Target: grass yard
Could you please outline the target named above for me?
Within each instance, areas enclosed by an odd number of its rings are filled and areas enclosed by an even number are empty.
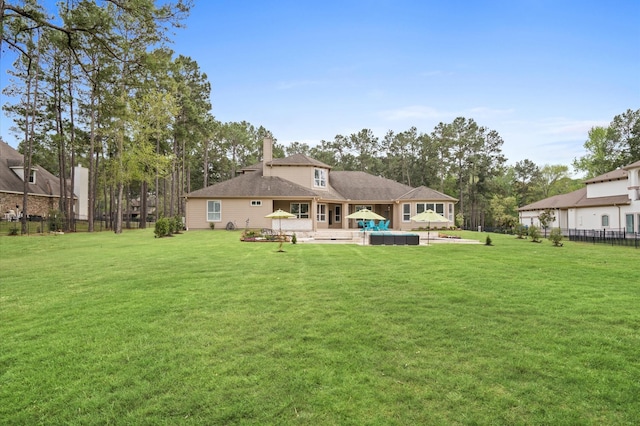
[[[111,233],[0,237],[0,423],[14,425],[166,424],[347,425],[535,424],[640,425],[640,251],[631,248],[566,242],[560,249],[546,240],[540,244],[491,233],[494,246],[450,244],[396,247],[319,244],[285,244],[286,253],[277,253],[277,243],[240,243],[240,232],[194,231],[170,238],[154,239],[151,229],[115,235]],[[462,233],[484,242],[486,234]]]

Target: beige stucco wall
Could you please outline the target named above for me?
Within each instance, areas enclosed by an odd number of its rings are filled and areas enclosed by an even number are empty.
[[[277,176],[286,179],[304,187],[312,189],[315,191],[321,191],[326,190],[326,188],[314,186],[314,171],[316,167],[308,166],[303,167],[301,166],[289,166],[285,167],[273,167],[271,174],[273,176]],[[324,168],[327,178],[327,185],[329,178],[329,170]]]
[[[252,229],[259,229],[263,228],[278,229],[279,221],[264,217],[278,209],[289,211],[291,202],[304,202],[310,204],[310,219],[296,221],[295,219],[282,221],[282,229],[303,230],[311,230],[312,222],[315,218],[315,210],[310,200],[279,200],[275,201],[257,198],[250,199],[221,199],[221,220],[215,222],[216,229],[224,229],[229,221],[234,222],[236,227],[240,229],[245,228],[249,219],[248,227]],[[192,198],[187,200],[185,218],[187,229],[193,230],[202,229],[210,229],[210,225],[207,219],[207,201],[214,199],[196,199]],[[256,206],[251,205],[251,200],[261,200],[262,206]]]
[[[405,202],[401,202],[394,206],[394,229],[398,229],[404,231],[408,231],[429,226],[433,229],[444,229],[455,225],[455,221],[450,218],[448,222],[441,222],[433,223],[409,221],[403,221],[403,204],[408,204]],[[417,214],[417,204],[428,203],[444,204],[444,218],[449,216],[450,206],[452,211],[455,211],[454,203],[447,201],[444,202],[440,201],[433,201],[427,200],[425,201],[414,201],[407,203],[411,205],[411,211],[410,216],[413,216]]]
[[[251,200],[261,200],[257,198],[252,199],[225,199],[221,200],[221,220],[214,222],[217,229],[223,229],[228,222],[234,222],[237,228],[244,228],[249,219],[249,228],[271,228],[271,219],[263,217],[273,211],[271,200],[262,200],[262,206],[251,206]],[[187,229],[209,229],[210,225],[207,219],[207,202],[210,199],[194,199],[192,198],[187,200],[185,217]]]

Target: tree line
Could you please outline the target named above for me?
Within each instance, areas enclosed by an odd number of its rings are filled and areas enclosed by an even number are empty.
[[[18,102],[2,106],[14,118],[14,131],[19,138],[26,169],[37,163],[58,175],[62,192],[59,208],[66,218],[66,227],[73,227],[73,167],[80,163],[89,169],[89,227],[92,232],[95,216],[104,217],[117,234],[129,225],[132,200],[140,200],[140,227],[146,227],[148,204],[155,204],[154,219],[184,215],[184,193],[235,177],[241,168],[261,161],[263,137],[275,139],[274,156],[304,153],[339,170],[360,170],[414,186],[424,185],[458,198],[457,216],[460,226],[512,226],[517,220],[517,208],[533,201],[579,188],[582,182],[572,179],[568,165],[538,165],[526,159],[507,167],[502,151],[503,140],[497,131],[481,126],[471,118],[459,117],[449,123],[440,123],[428,134],[413,127],[400,133],[390,131],[381,138],[368,129],[349,135],[338,135],[315,146],[297,142],[282,146],[268,129],[244,121],[221,123],[211,113],[211,89],[207,76],[193,59],[175,53],[168,47],[170,30],[181,27],[193,4],[188,0],[160,3],[149,0],[69,0],[59,3],[57,17],[48,17],[41,1],[31,0],[18,1],[0,0],[2,46],[17,53],[9,85],[2,90]],[[585,145],[586,155],[574,161],[574,169],[594,176],[639,159],[640,111],[629,110],[614,118],[609,128],[593,128]],[[24,221],[28,213],[27,183],[23,203]]]

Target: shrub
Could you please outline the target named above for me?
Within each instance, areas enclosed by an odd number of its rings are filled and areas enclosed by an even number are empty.
[[[168,218],[164,217],[162,218],[161,218],[156,221],[154,233],[156,238],[161,238],[170,235],[170,222]]]
[[[14,227],[9,228],[8,233],[9,236],[17,236],[18,234],[18,229],[16,225],[12,226]]]
[[[58,210],[53,209],[49,211],[48,223],[50,231],[55,232],[62,231],[63,225],[64,217],[63,213]]]
[[[559,228],[553,228],[551,231],[549,238],[553,243],[554,246],[561,246],[563,245],[561,241],[562,241],[563,237],[562,233],[561,228],[557,227]]]
[[[209,225],[210,229],[213,230],[215,229],[215,222],[210,222]]]
[[[295,233],[292,236],[291,240],[292,244],[296,244],[297,242],[297,237]]]
[[[179,234],[184,229],[181,216],[177,215],[169,219],[170,230],[169,233],[172,234]]]
[[[488,234],[485,241],[485,245],[490,246],[492,246],[492,241],[489,235]]]
[[[540,233],[539,228],[533,225],[529,227],[528,232],[528,236],[531,238],[532,242],[540,242]]]
[[[518,239],[524,239],[527,234],[527,229],[524,225],[520,224],[517,224],[515,228],[515,232],[517,236]]]

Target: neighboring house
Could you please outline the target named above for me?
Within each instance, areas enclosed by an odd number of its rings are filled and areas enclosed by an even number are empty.
[[[559,227],[563,229],[602,230],[624,230],[629,233],[640,232],[640,160],[632,164],[585,181],[585,187],[567,194],[550,197],[519,208],[520,224],[540,226],[539,217],[544,210],[549,209],[554,213],[555,221],[548,227]]]
[[[24,165],[24,158],[22,154],[0,139],[0,218],[14,220],[22,216],[23,207],[24,179],[29,179],[27,214],[31,216],[47,217],[50,211],[59,208],[59,202],[61,193],[59,179],[51,173],[43,168],[33,164],[25,174]],[[86,170],[78,166],[75,173],[76,177],[83,179],[86,177]],[[85,203],[74,196],[75,211],[77,212]]]
[[[276,159],[272,157],[272,140],[265,139],[263,147],[263,162],[244,168],[238,177],[186,194],[186,229],[209,229],[212,222],[219,230],[231,221],[236,227],[265,228],[280,228],[284,231],[313,231],[325,229],[358,229],[357,221],[345,219],[347,215],[365,207],[390,220],[389,227],[398,230],[407,230],[428,225],[411,221],[411,217],[429,208],[448,218],[450,222],[438,224],[438,227],[451,226],[454,221],[454,207],[457,199],[423,186],[416,188],[388,179],[356,171],[332,171],[330,166],[302,154]],[[264,217],[278,208],[296,214],[296,219],[273,220]]]

